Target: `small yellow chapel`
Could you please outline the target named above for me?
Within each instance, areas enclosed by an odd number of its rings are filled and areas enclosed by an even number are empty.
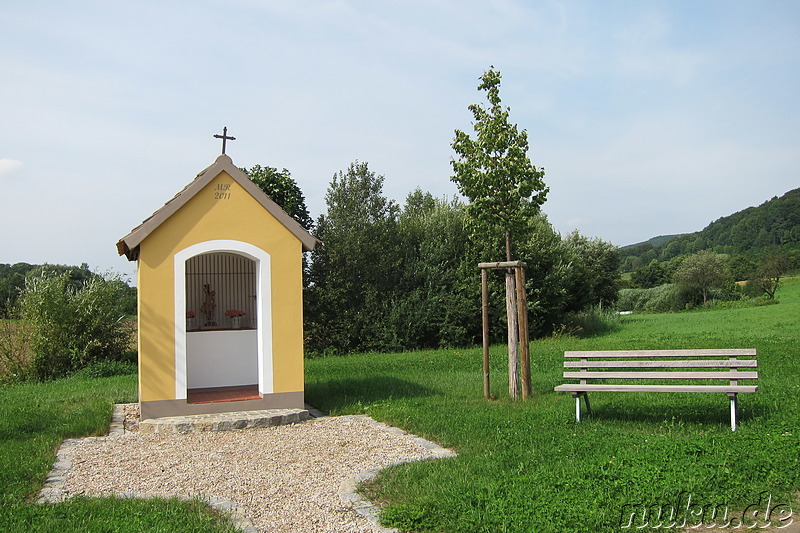
[[[303,317],[302,312],[302,254],[321,244],[256,186],[223,151],[222,155],[168,202],[117,243],[118,253],[137,263],[139,396],[141,420],[170,416],[304,407]]]

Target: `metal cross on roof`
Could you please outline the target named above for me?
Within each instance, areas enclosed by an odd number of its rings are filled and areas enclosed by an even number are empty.
[[[231,136],[227,136],[227,127],[223,127],[223,133],[222,135],[216,134],[213,136],[216,138],[222,139],[222,154],[224,155],[226,151],[226,141],[229,140],[235,140],[236,138]]]

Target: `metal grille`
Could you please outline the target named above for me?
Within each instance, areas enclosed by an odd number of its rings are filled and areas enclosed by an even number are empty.
[[[226,311],[231,310],[245,311],[245,315],[240,318],[241,328],[255,328],[257,323],[256,280],[256,262],[238,254],[223,252],[216,252],[196,256],[186,260],[186,292],[187,330],[208,329],[225,329],[234,327],[232,319],[226,316]],[[196,318],[188,318],[192,312]]]

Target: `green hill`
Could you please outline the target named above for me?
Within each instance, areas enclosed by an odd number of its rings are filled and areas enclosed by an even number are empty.
[[[780,197],[775,197],[756,207],[750,207],[729,216],[718,219],[702,230],[694,233],[672,236],[656,237],[645,242],[621,248],[622,270],[629,271],[654,259],[666,261],[679,256],[707,250],[732,256],[742,256],[749,259],[756,259],[778,250],[790,256],[797,265],[800,261],[800,188],[789,191]]]
[[[638,249],[639,247],[643,247],[646,249],[657,248],[680,236],[685,234],[675,234],[673,235],[665,235],[654,237],[646,241],[621,247],[620,249],[623,253],[629,251]]]

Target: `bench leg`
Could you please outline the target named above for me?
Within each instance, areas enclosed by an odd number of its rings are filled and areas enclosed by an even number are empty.
[[[575,404],[576,414],[576,421],[581,422],[581,397],[583,397],[586,405],[586,410],[588,415],[592,415],[591,409],[588,398],[588,394],[585,392],[574,392],[572,394],[575,399],[576,405]]]
[[[731,425],[732,431],[736,431],[737,425],[738,410],[737,393],[727,393],[728,397],[730,401],[730,409]]]

